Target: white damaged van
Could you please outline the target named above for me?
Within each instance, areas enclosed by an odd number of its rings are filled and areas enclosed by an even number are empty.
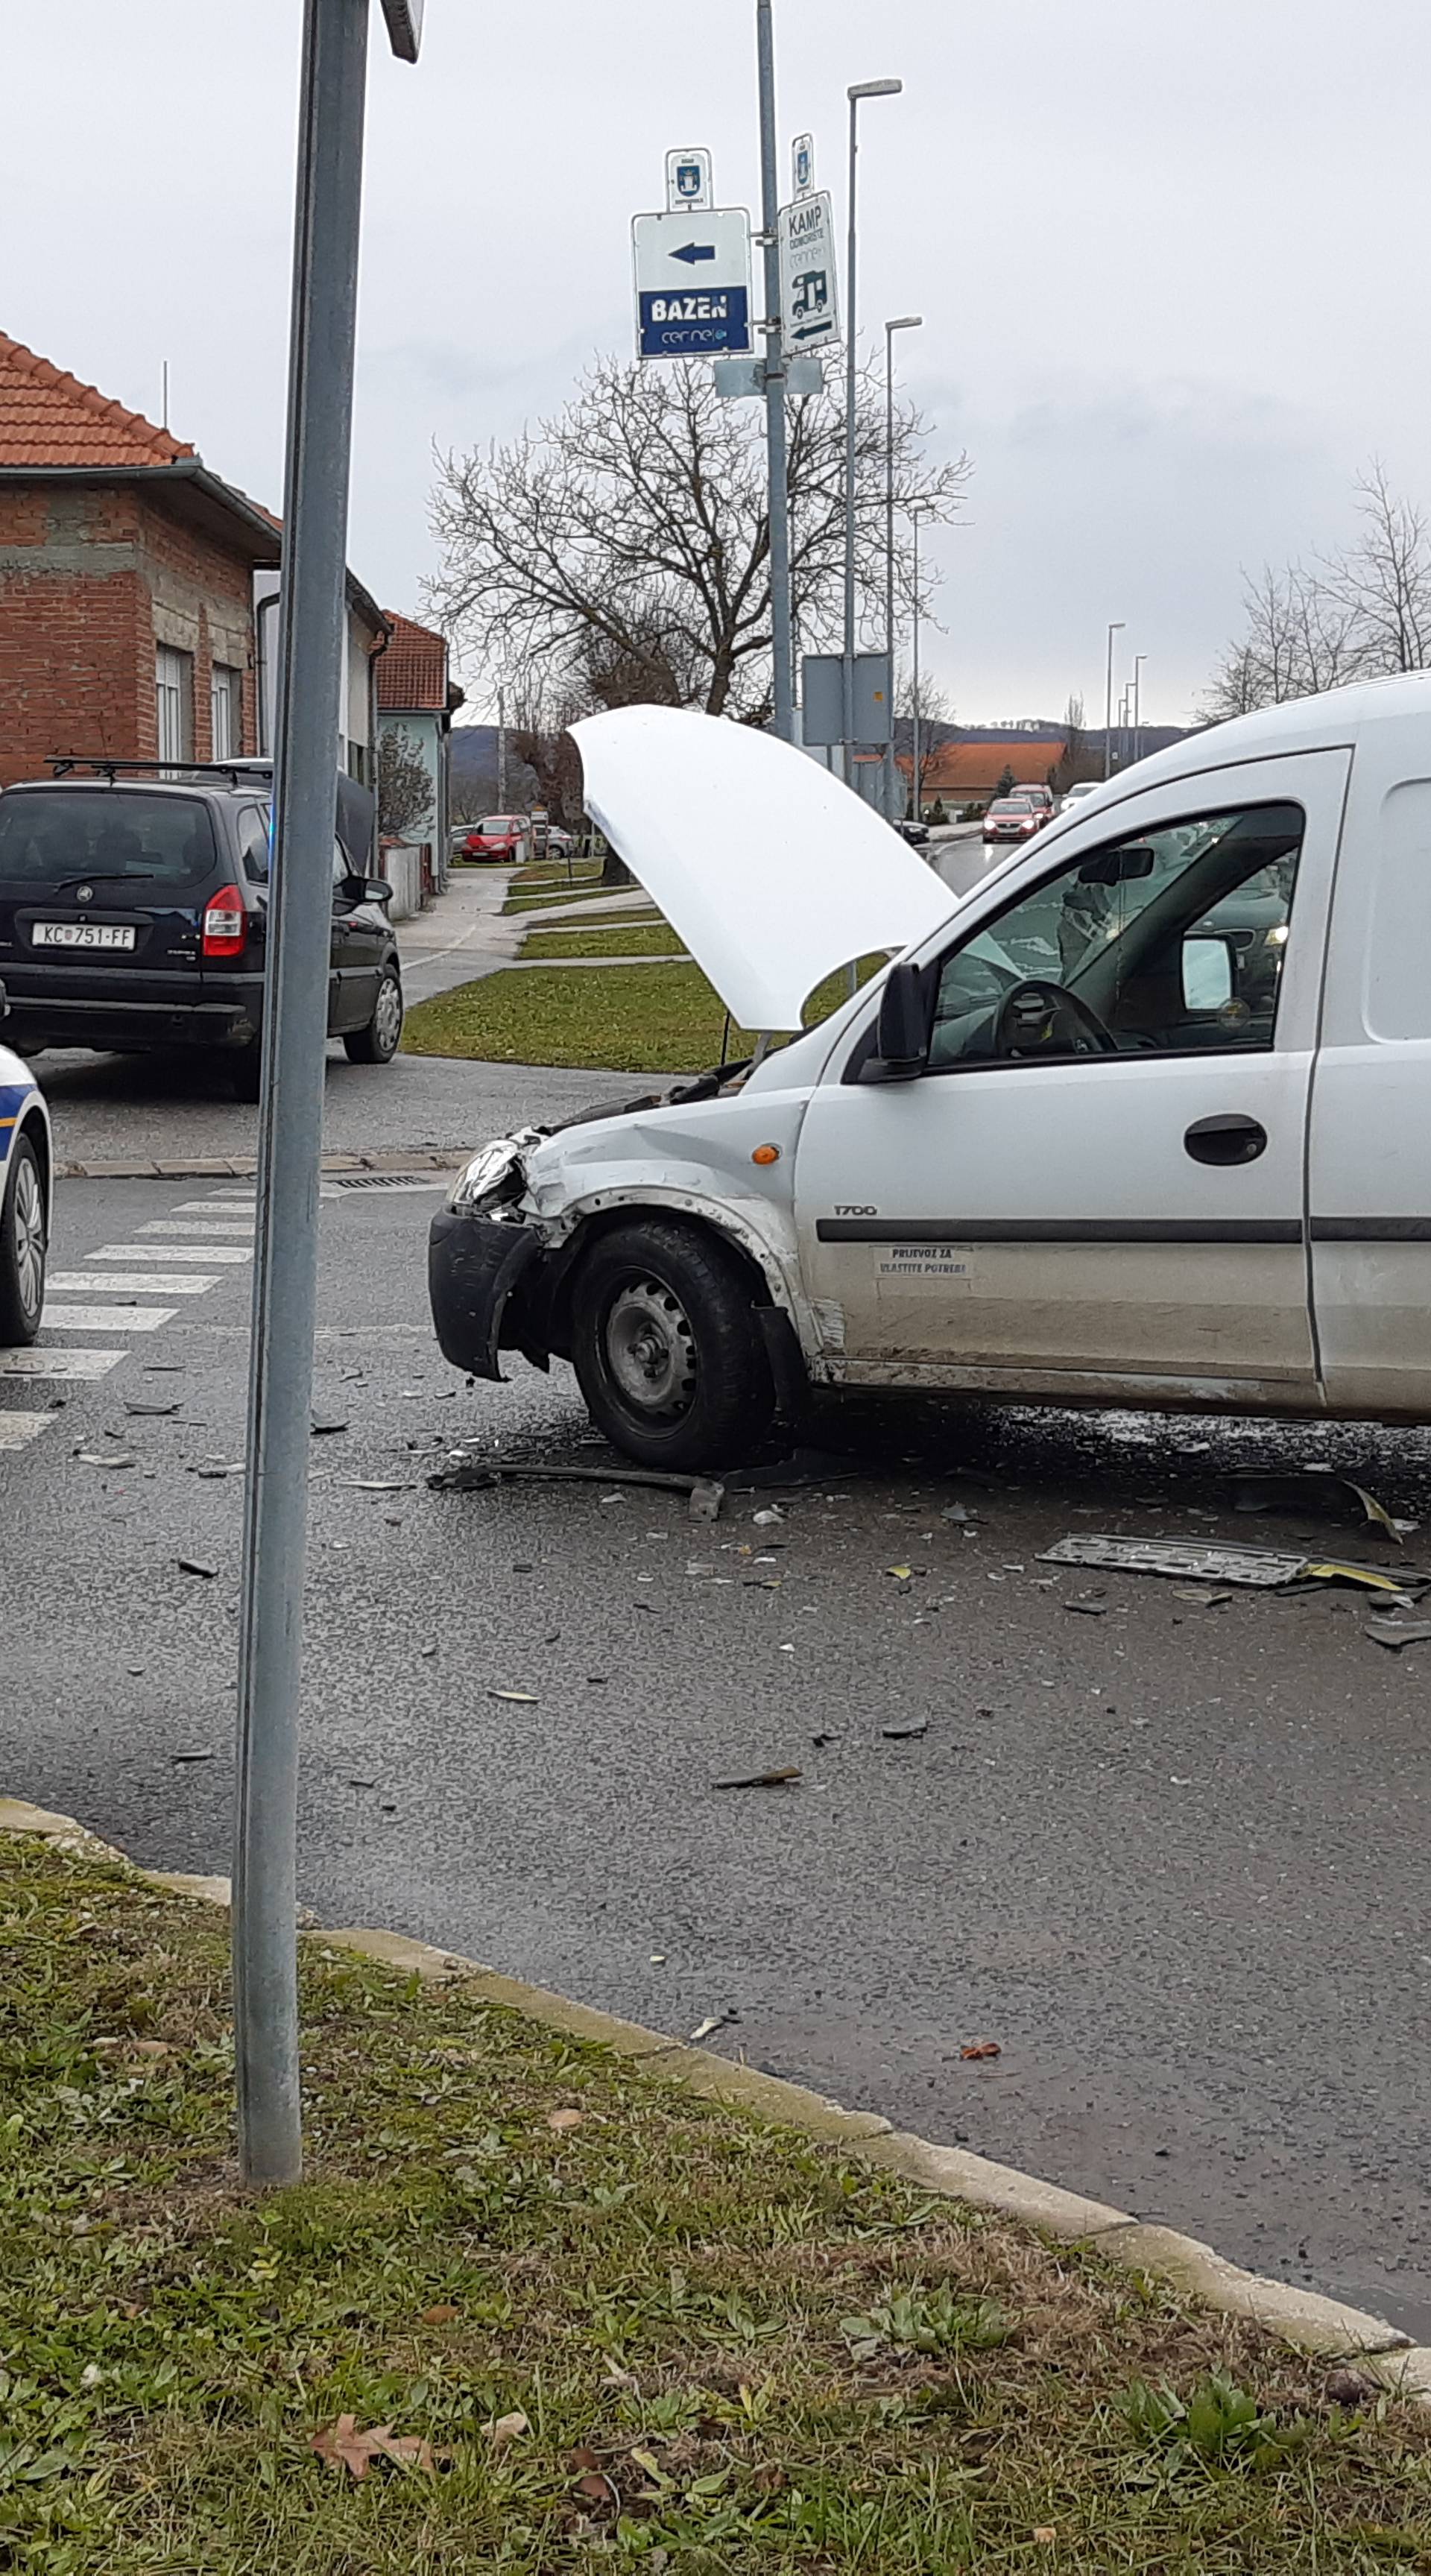
[[[897,951],[887,970],[818,1026],[753,1063],[627,1108],[505,1138],[476,1154],[432,1227],[429,1282],[438,1338],[450,1361],[497,1378],[501,1350],[570,1360],[601,1430],[643,1464],[684,1468],[732,1462],[819,1389],[959,1390],[1024,1401],[1431,1421],[1431,675],[1414,675],[1330,693],[1206,730],[1101,787],[958,901],[877,816],[799,751],[740,726],[668,708],[629,708],[577,725],[590,810],[745,1028],[791,1031],[812,988],[853,956]]]

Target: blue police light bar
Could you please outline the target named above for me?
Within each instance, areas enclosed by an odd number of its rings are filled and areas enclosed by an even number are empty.
[[[393,52],[401,59],[413,63],[417,62],[422,32],[424,0],[381,0]]]

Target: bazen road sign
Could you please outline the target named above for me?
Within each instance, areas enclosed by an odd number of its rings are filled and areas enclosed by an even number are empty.
[[[781,308],[786,346],[792,351],[817,349],[839,338],[838,281],[831,200],[829,192],[814,192],[781,209],[779,217]]]
[[[684,210],[678,213],[637,215],[633,222],[638,354],[643,359],[697,357],[748,353],[752,350],[750,224],[746,209]]]

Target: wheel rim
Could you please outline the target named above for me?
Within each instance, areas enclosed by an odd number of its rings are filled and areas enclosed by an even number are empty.
[[[679,1299],[665,1283],[654,1278],[630,1282],[618,1292],[607,1313],[604,1331],[605,1355],[612,1382],[627,1406],[649,1420],[674,1420],[688,1413],[694,1399],[697,1371],[694,1332]]]
[[[44,1204],[34,1165],[27,1159],[22,1159],[16,1168],[12,1215],[16,1274],[21,1302],[27,1315],[32,1316],[40,1312],[43,1296],[45,1248]]]
[[[382,979],[376,1001],[373,1024],[376,1041],[383,1052],[389,1054],[395,1050],[401,1034],[403,1015],[401,990],[396,978],[389,975]]]

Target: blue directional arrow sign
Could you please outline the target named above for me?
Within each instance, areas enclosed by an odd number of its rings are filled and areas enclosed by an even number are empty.
[[[682,208],[678,211],[636,216],[633,228],[638,353],[642,359],[743,355],[752,352],[750,219],[747,210]]]

